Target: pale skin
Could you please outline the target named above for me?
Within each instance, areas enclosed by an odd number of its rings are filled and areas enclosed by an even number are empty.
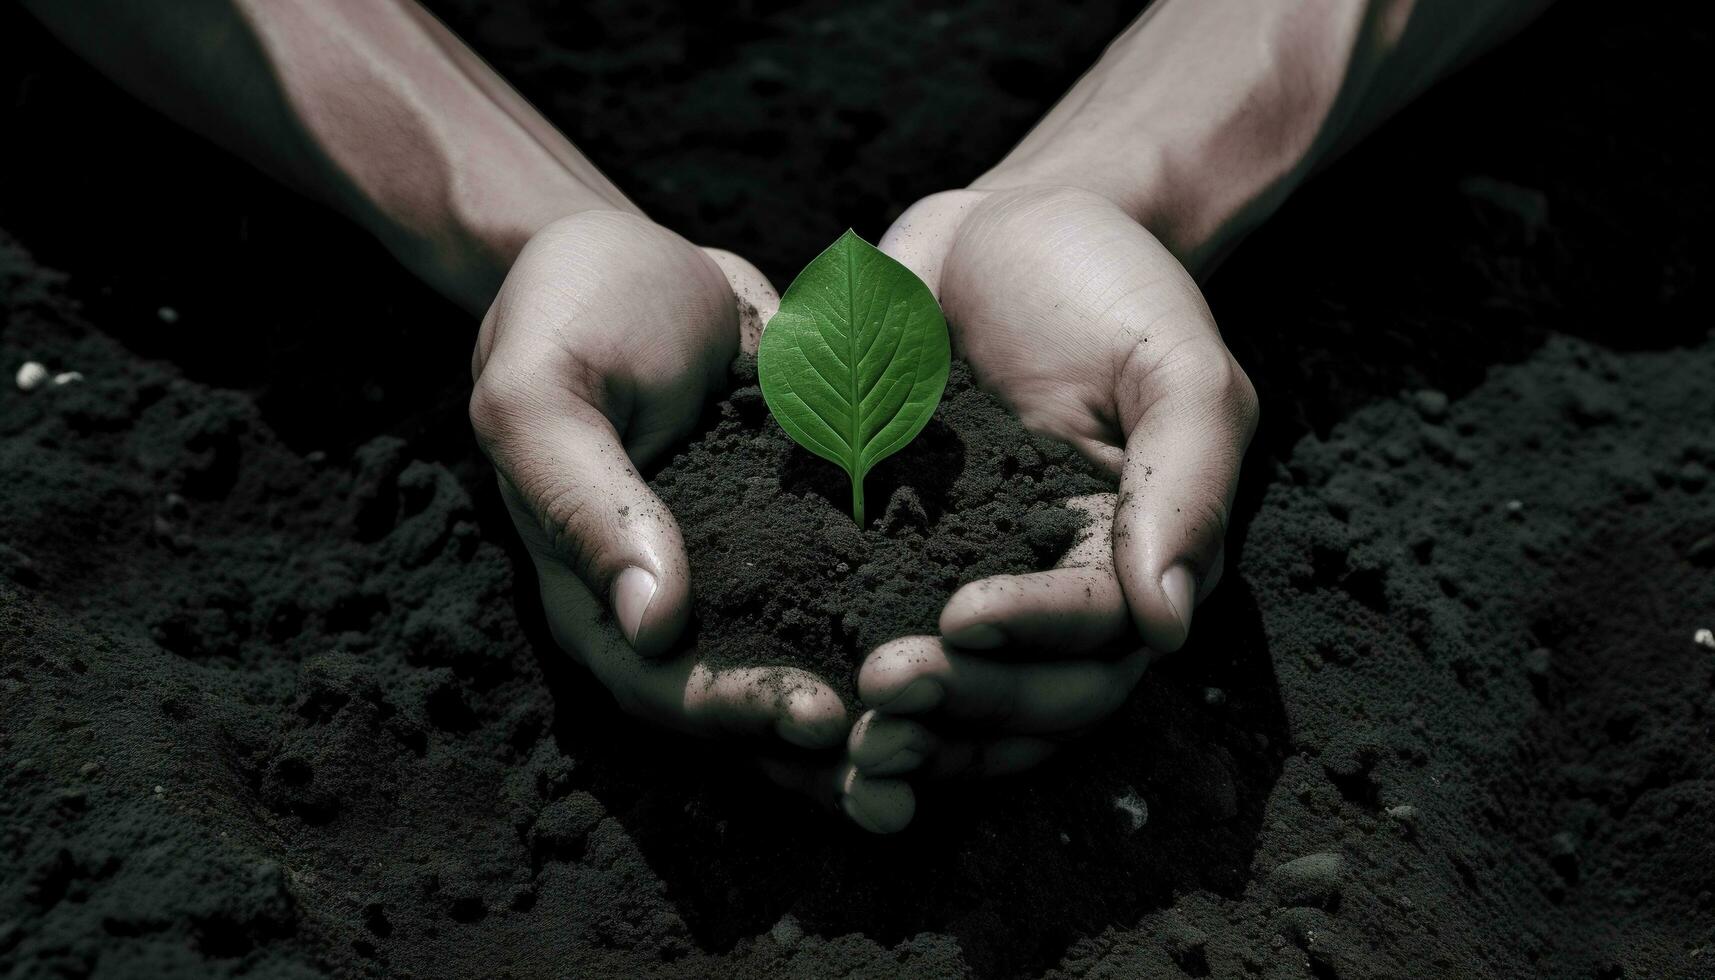
[[[1179,649],[1189,636],[1195,607],[1216,587],[1224,569],[1224,538],[1242,458],[1258,420],[1256,392],[1226,347],[1195,283],[1313,171],[1443,75],[1527,23],[1547,3],[1411,2],[1168,0],[1150,7],[1007,157],[965,189],[929,196],[903,213],[880,243],[937,291],[960,354],[1030,428],[1065,440],[1120,481],[1117,496],[1079,501],[1094,516],[1085,538],[1056,570],[974,582],[958,590],[941,613],[938,636],[897,639],[872,653],[859,668],[859,693],[867,705],[847,744],[859,772],[909,780],[1019,771],[1045,759],[1067,738],[1098,723],[1122,705],[1151,660]]]
[[[649,220],[556,130],[437,21],[409,0],[190,0],[176,4],[31,0],[26,5],[69,45],[146,101],[360,223],[430,285],[482,318],[473,359],[472,421],[533,564],[553,637],[632,713],[692,734],[729,739],[779,781],[835,805],[868,831],[897,832],[915,815],[914,781],[960,774],[997,775],[1025,770],[1121,706],[1152,660],[1185,644],[1197,604],[1221,579],[1225,524],[1258,409],[1254,389],[1223,343],[1196,282],[1311,172],[1430,84],[1528,21],[1544,1],[1161,0],[1137,20],[1010,155],[966,188],[928,197],[905,212],[879,243],[937,291],[960,355],[1030,428],[1065,440],[1120,481],[1120,493],[1070,502],[1092,515],[1084,536],[1055,570],[969,583],[947,602],[936,636],[900,638],[870,653],[858,673],[865,711],[854,720],[822,679],[786,668],[713,670],[680,645],[692,588],[678,525],[636,472],[688,432],[737,348],[752,349],[779,296],[743,257],[694,245]]]

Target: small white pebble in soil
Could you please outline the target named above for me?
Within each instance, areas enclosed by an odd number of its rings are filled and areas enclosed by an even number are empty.
[[[770,935],[779,946],[788,950],[796,948],[802,940],[804,935],[803,929],[792,915],[788,913],[778,920],[770,930]]]
[[[1547,677],[1552,664],[1552,652],[1545,648],[1535,648],[1524,655],[1524,665],[1527,672],[1536,677]]]
[[[1417,827],[1417,812],[1414,806],[1407,804],[1388,807],[1386,811],[1388,816],[1405,836],[1410,837],[1415,836]]]
[[[1693,640],[1696,644],[1711,650],[1715,650],[1715,632],[1707,628],[1700,628],[1695,631]]]
[[[18,388],[25,391],[32,391],[49,378],[49,373],[43,364],[33,361],[26,361],[18,369],[15,376],[15,382]]]
[[[175,308],[168,306],[162,306],[157,309],[156,314],[160,321],[167,324],[175,324],[179,319],[179,313]]]
[[[55,374],[52,380],[55,386],[62,386],[71,383],[84,381],[84,377],[80,372],[72,371]]]
[[[1130,829],[1135,832],[1141,829],[1148,821],[1149,813],[1146,801],[1133,790],[1128,788],[1126,793],[1116,797],[1113,801],[1114,808],[1125,814],[1129,820],[1131,825]]]
[[[155,785],[153,788],[153,792],[158,795],[164,794],[164,787],[160,785]]]
[[[1213,706],[1225,705],[1227,698],[1226,693],[1222,689],[1215,687],[1206,687],[1203,693],[1203,697],[1206,705]]]
[[[1506,508],[1508,512],[1516,515],[1523,511],[1524,505],[1521,500],[1513,499],[1506,502]]]

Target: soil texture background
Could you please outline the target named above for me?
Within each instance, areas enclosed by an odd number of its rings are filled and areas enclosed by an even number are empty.
[[[898,839],[874,839],[724,763],[713,749],[628,721],[545,637],[530,576],[464,418],[473,324],[416,284],[361,235],[143,109],[71,57],[14,7],[0,10],[0,367],[35,359],[85,380],[26,392],[0,385],[0,974],[23,977],[465,976],[1700,977],[1715,971],[1715,653],[1692,640],[1715,623],[1715,340],[1708,287],[1711,159],[1699,114],[1711,85],[1710,11],[1683,5],[1629,12],[1571,0],[1428,97],[1312,182],[1209,283],[1211,305],[1265,404],[1229,542],[1228,571],[1184,651],[1151,670],[1122,714],[1031,777],[924,791],[918,824]],[[1002,154],[1136,12],[1127,4],[755,2],[722,13],[652,1],[564,4],[445,0],[431,4],[657,218],[702,243],[743,252],[781,283],[848,224],[871,240],[916,196],[965,183]]]

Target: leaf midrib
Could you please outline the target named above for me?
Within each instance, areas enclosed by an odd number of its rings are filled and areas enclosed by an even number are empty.
[[[861,383],[861,376],[858,347],[860,329],[856,306],[856,284],[855,251],[848,240],[843,249],[846,259],[847,308],[848,374],[850,386],[850,431],[847,450],[851,453],[850,474],[852,479],[861,481],[862,475],[860,470],[862,455],[860,440],[863,418],[862,405],[858,389]]]

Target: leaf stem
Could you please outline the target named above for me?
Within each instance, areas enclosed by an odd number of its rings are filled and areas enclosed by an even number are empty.
[[[865,509],[862,477],[857,477],[852,480],[852,505],[854,519],[862,531],[865,523]]]

